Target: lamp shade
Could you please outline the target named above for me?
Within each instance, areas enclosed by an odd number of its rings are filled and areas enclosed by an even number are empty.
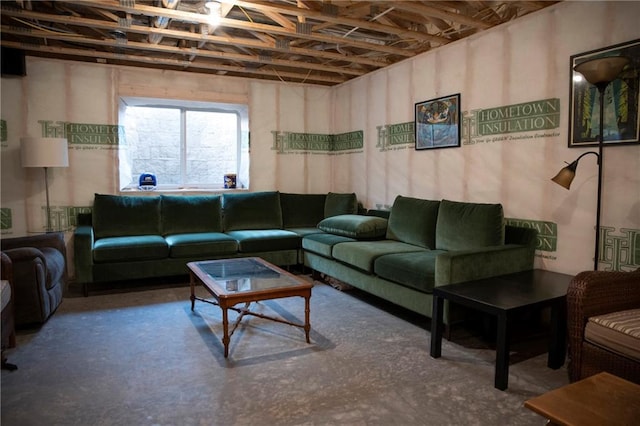
[[[589,60],[581,63],[574,67],[575,71],[583,75],[588,82],[594,85],[598,85],[600,83],[608,83],[616,79],[622,70],[629,62],[629,58],[618,56],[612,56]]]
[[[570,186],[574,178],[577,165],[577,161],[565,167],[559,171],[557,175],[553,178],[551,180],[561,186],[567,189],[570,189]]]
[[[66,138],[43,138],[27,137],[21,139],[21,161],[22,167],[69,167],[68,152],[68,143]]]

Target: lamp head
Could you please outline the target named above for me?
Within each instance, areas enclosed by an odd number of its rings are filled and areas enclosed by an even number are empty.
[[[21,161],[22,167],[69,167],[68,152],[68,144],[66,138],[46,138],[26,137],[21,139]]]
[[[612,56],[610,57],[605,57],[588,60],[576,65],[574,68],[575,71],[583,75],[588,82],[596,86],[604,84],[605,86],[612,81],[616,79],[623,69],[629,62],[628,58],[620,56]]]
[[[570,189],[570,186],[575,176],[575,172],[578,164],[578,159],[560,170],[556,176],[551,179],[552,181],[568,190]]]

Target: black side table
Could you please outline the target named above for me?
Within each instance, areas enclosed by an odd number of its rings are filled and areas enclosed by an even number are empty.
[[[494,387],[504,391],[508,386],[509,352],[509,323],[512,316],[517,313],[537,310],[551,306],[551,332],[548,357],[548,367],[558,370],[564,363],[566,352],[566,294],[568,286],[573,276],[539,269],[484,279],[436,287],[433,291],[433,311],[430,354],[434,359],[441,356],[443,316],[443,303],[445,299],[495,316],[497,320],[496,361]]]

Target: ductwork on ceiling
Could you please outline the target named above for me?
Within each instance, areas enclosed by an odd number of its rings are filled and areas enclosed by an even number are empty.
[[[171,18],[165,17],[159,17],[161,16],[153,18],[153,27],[163,29],[167,28]],[[161,5],[165,8],[175,10],[178,6],[181,0],[161,0]],[[149,34],[149,42],[153,44],[158,44],[162,40],[163,36],[159,34]]]

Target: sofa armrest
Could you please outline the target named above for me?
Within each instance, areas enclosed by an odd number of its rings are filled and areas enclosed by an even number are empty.
[[[94,234],[92,226],[88,225],[81,225],[76,227],[74,234],[74,262],[76,278],[76,281],[80,283],[87,283],[92,282],[93,248],[94,242]]]
[[[531,247],[512,244],[487,247],[473,250],[457,251],[450,251],[436,256],[435,275],[435,286],[440,286],[473,280],[481,279],[533,269],[534,251]]]

